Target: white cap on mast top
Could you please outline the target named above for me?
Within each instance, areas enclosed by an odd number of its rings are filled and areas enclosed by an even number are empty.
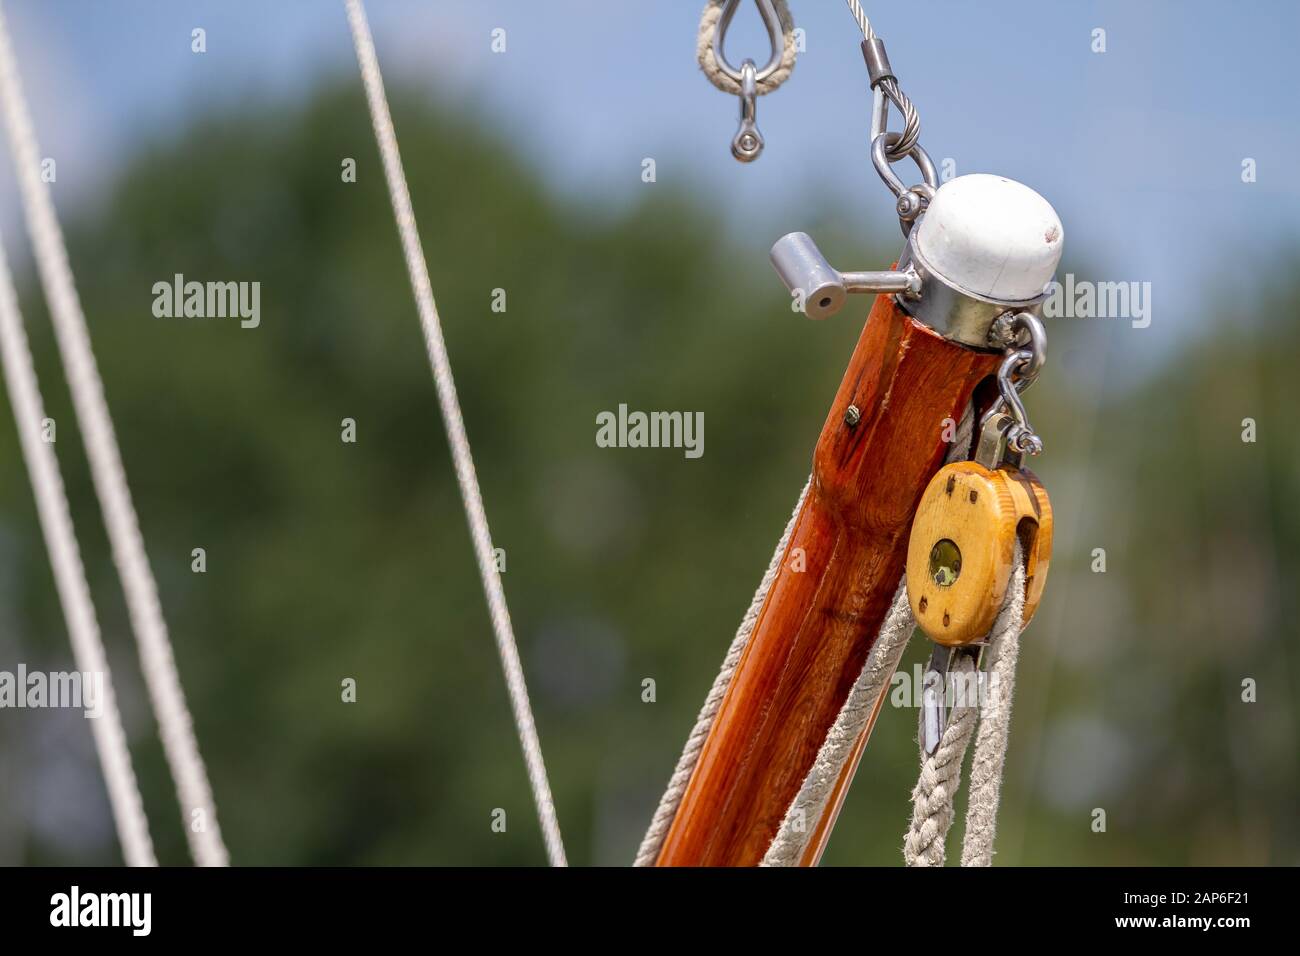
[[[922,288],[919,296],[898,296],[902,308],[946,337],[977,347],[989,347],[989,329],[996,316],[1010,310],[1037,311],[1054,276],[1062,253],[1064,233],[1059,217],[1048,201],[1029,187],[1004,177],[987,174],[970,174],[952,179],[940,186],[912,230],[898,268],[912,268],[922,276]]]
[[[962,291],[1001,301],[1022,301],[1037,298],[1052,279],[1062,253],[1063,229],[1054,209],[1039,193],[1013,180],[989,174],[971,174],[952,179],[940,187],[916,227],[915,251],[932,271]]]

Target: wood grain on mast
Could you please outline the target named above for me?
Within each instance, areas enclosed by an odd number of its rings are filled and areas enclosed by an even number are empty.
[[[813,484],[795,523],[783,561],[713,725],[659,855],[657,866],[756,865],[763,857],[863,665],[902,575],[913,513],[928,481],[944,460],[944,419],[958,420],[979,383],[996,372],[1001,355],[969,349],[944,338],[902,312],[891,295],[877,296],[815,448]],[[803,863],[816,862],[865,741],[865,733],[837,786],[823,821],[808,821],[815,838]],[[804,570],[792,568],[794,549],[803,549]],[[845,418],[850,405],[858,408],[861,419],[851,426]]]

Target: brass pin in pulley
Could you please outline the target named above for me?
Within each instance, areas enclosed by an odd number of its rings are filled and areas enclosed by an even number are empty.
[[[1052,523],[1050,501],[1040,481],[1028,470],[1005,467],[991,469],[974,461],[952,463],[941,470],[926,489],[913,522],[906,570],[910,602],[919,627],[937,644],[962,647],[981,640],[989,631],[1005,597],[1011,574],[1015,542],[1020,538],[1026,561],[1026,600],[1024,617],[1026,624],[1037,608],[1050,558]]]

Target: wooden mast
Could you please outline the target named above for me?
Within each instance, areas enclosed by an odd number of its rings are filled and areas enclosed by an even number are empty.
[[[903,573],[912,515],[931,475],[941,466],[946,448],[944,428],[959,419],[980,382],[995,374],[1001,355],[968,348],[942,337],[901,311],[891,295],[877,296],[822,430],[814,456],[814,480],[794,526],[783,560],[656,861],[660,866],[755,865],[760,862],[862,668]],[[874,721],[874,714],[839,780],[823,820],[808,821],[814,835],[802,863],[809,865],[818,859]]]

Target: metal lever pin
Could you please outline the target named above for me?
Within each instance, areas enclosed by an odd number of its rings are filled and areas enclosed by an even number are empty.
[[[793,295],[802,296],[801,309],[808,318],[821,319],[828,317],[841,310],[849,293],[873,293],[878,294],[899,293],[912,296],[920,292],[922,278],[913,270],[841,272],[833,268],[806,233],[794,232],[780,238],[771,249],[770,259],[782,281]]]

